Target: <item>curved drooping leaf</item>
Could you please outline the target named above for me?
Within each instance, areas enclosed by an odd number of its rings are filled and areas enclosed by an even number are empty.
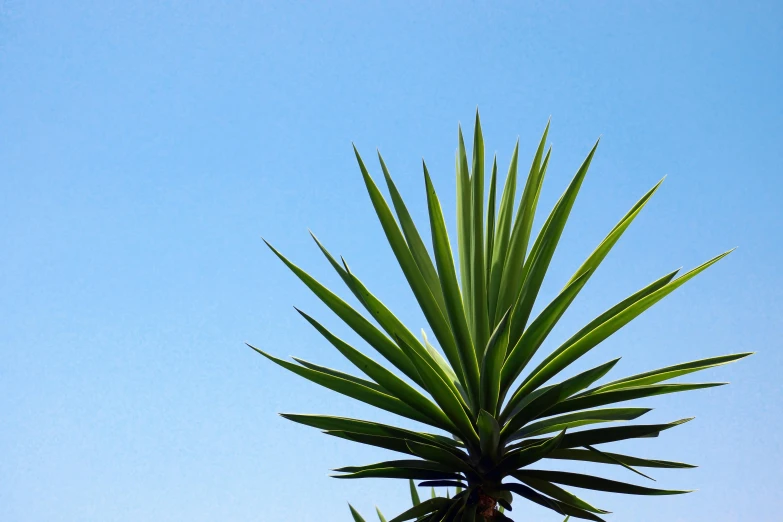
[[[698,467],[693,465],[679,462],[653,459],[646,459],[613,453],[603,451],[603,455],[598,455],[587,450],[575,449],[558,449],[548,454],[546,458],[553,459],[581,461],[610,464],[617,464],[618,460],[628,465],[639,467],[658,468],[679,468],[686,469]]]
[[[680,425],[690,421],[693,418],[688,418],[665,424],[640,425],[590,429],[579,432],[567,434],[559,447],[570,448],[602,444],[635,438],[657,436],[660,432]]]
[[[603,452],[600,450],[589,445],[585,445],[585,448],[593,453],[594,453],[627,469],[630,471],[650,480],[656,480],[651,477],[643,473],[631,466],[627,464],[621,459],[617,459],[608,454]]]
[[[587,489],[625,494],[642,495],[669,495],[689,493],[691,491],[679,490],[665,490],[661,489],[644,487],[626,483],[588,475],[566,472],[527,469],[513,474],[517,478],[534,478],[560,484]]]
[[[550,509],[562,515],[567,514],[578,518],[600,522],[606,522],[601,518],[591,512],[554,499],[541,494],[529,487],[522,484],[514,483],[507,483],[502,486],[514,493],[523,497],[542,506]]]
[[[526,484],[542,493],[562,502],[584,510],[590,512],[600,514],[606,514],[610,512],[595,507],[571,493],[550,482],[544,480],[527,477],[523,477],[519,476],[518,479]]]

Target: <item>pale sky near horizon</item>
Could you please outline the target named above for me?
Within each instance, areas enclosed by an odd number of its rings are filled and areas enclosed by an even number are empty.
[[[628,208],[661,177],[668,178],[580,295],[544,348],[550,349],[607,307],[676,267],[691,268],[732,246],[736,251],[584,357],[577,369],[623,356],[610,378],[718,354],[755,351],[754,357],[684,379],[731,381],[729,386],[638,402],[655,407],[647,419],[662,422],[696,415],[696,420],[661,435],[616,446],[626,453],[696,463],[699,469],[654,472],[657,487],[699,490],[691,495],[648,498],[578,492],[613,513],[608,521],[725,522],[780,520],[778,495],[783,486],[781,313],[783,114],[783,5],[779,2],[155,2],[3,0],[0,4],[0,481],[0,522],[260,521],[349,521],[348,500],[372,521],[376,504],[391,518],[409,504],[406,483],[388,480],[339,481],[328,477],[329,469],[393,458],[393,454],[331,438],[278,417],[277,412],[325,413],[393,422],[397,419],[322,389],[274,366],[244,346],[245,340],[282,357],[293,355],[347,371],[348,365],[292,308],[297,305],[349,340],[357,339],[267,250],[261,236],[346,299],[349,294],[306,233],[310,229],[416,332],[425,325],[375,218],[350,147],[354,141],[380,183],[374,152],[379,147],[421,230],[428,230],[420,160],[424,156],[454,232],[454,152],[459,121],[469,136],[476,106],[481,110],[488,159],[495,151],[504,174],[517,137],[523,173],[549,116],[553,154],[539,206],[544,217],[599,135],[600,145],[544,284],[538,309],[552,297]],[[560,522],[561,517],[517,499],[514,519]],[[606,476],[641,483],[625,470],[608,470]]]

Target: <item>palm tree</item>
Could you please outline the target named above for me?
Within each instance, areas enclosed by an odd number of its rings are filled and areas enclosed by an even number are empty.
[[[677,277],[678,271],[669,272],[608,309],[571,336],[532,369],[530,363],[554,327],[614,245],[660,186],[660,181],[636,202],[536,317],[531,313],[568,217],[598,144],[591,150],[530,245],[533,220],[552,149],[545,148],[549,123],[538,145],[519,202],[516,206],[518,143],[515,147],[500,201],[496,207],[497,161],[492,162],[488,194],[485,198],[485,153],[480,121],[476,113],[471,165],[460,128],[456,161],[458,274],[441,206],[425,163],[423,167],[433,256],[428,251],[379,153],[379,160],[397,219],[354,148],[363,179],[379,221],[436,342],[417,337],[371,292],[342,259],[337,259],[313,236],[322,253],[375,323],[368,319],[267,243],[272,250],[334,313],[387,361],[388,368],[344,341],[304,311],[297,311],[365,376],[358,377],[295,358],[296,365],[251,346],[254,350],[297,375],[344,395],[433,428],[441,433],[415,431],[371,421],[323,415],[281,414],[289,420],[321,429],[328,435],[405,454],[406,458],[337,469],[339,479],[372,477],[421,480],[420,487],[459,487],[453,498],[437,497],[422,502],[390,521],[507,521],[514,494],[565,516],[598,521],[605,512],[561,487],[566,486],[637,495],[664,495],[686,493],[636,485],[584,474],[532,468],[533,464],[563,460],[584,461],[619,466],[647,478],[638,468],[691,468],[689,464],[628,456],[606,451],[602,445],[626,439],[653,437],[690,419],[666,423],[619,425],[574,430],[589,425],[638,419],[651,409],[638,407],[617,407],[618,403],[652,396],[718,386],[725,383],[667,383],[676,377],[739,360],[748,352],[682,363],[597,385],[619,359],[562,379],[573,363],[651,306],[730,253],[724,253]]]

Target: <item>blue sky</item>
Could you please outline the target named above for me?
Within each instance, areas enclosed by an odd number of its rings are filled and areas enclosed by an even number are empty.
[[[416,331],[425,324],[373,216],[351,149],[352,140],[369,160],[378,146],[418,222],[427,219],[420,162],[425,157],[453,229],[454,157],[458,121],[468,126],[479,106],[487,145],[505,172],[514,142],[520,137],[522,165],[529,165],[540,132],[551,115],[553,155],[539,208],[547,213],[598,135],[603,139],[541,292],[542,303],[550,299],[626,210],[665,174],[664,185],[601,267],[551,337],[554,343],[647,282],[680,266],[689,268],[735,245],[740,249],[604,343],[581,362],[585,367],[622,355],[617,375],[723,353],[758,351],[755,357],[692,379],[733,381],[731,386],[644,401],[656,409],[649,418],[666,421],[695,415],[698,419],[661,437],[623,446],[637,455],[697,462],[698,470],[658,473],[659,486],[700,490],[692,495],[654,498],[586,496],[616,513],[611,520],[723,522],[776,519],[783,474],[781,391],[781,168],[783,152],[783,7],[777,2],[447,2],[46,2],[6,0],[0,5],[0,394],[0,521],[118,521],[348,520],[347,500],[369,516],[374,505],[392,515],[408,504],[405,484],[380,480],[345,482],[327,478],[329,468],[382,460],[390,455],[330,438],[279,418],[276,411],[315,412],[395,420],[275,368],[243,345],[247,340],[280,356],[295,355],[340,369],[348,367],[293,310],[295,304],[349,339],[356,339],[264,248],[262,235],[332,288],[347,294],[306,233],[309,227]],[[560,521],[558,517],[519,502],[520,520]]]

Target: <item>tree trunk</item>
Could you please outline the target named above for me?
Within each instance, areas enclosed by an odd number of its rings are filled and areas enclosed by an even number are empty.
[[[479,507],[477,513],[481,520],[489,522],[494,518],[497,511],[497,500],[485,494],[481,491],[479,491],[479,496],[478,501]]]

